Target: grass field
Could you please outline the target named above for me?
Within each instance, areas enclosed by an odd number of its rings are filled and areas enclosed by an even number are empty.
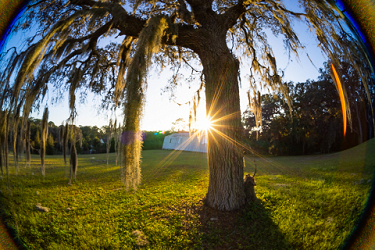
[[[372,182],[375,162],[375,141],[372,140],[355,148],[335,154],[297,157],[279,157],[257,158],[247,155],[245,172],[253,173],[255,160],[258,167],[256,193],[259,201],[235,212],[218,212],[204,206],[202,201],[208,189],[208,172],[206,155],[201,153],[154,150],[143,151],[142,167],[143,183],[137,192],[126,193],[121,182],[120,167],[115,165],[115,155],[111,154],[109,167],[106,163],[106,155],[80,155],[77,179],[77,183],[69,187],[62,156],[46,157],[46,179],[40,175],[38,156],[33,156],[31,168],[25,168],[22,162],[17,176],[12,164],[10,168],[10,189],[7,189],[6,174],[0,180],[0,195],[2,214],[8,225],[18,231],[19,238],[31,249],[226,249],[338,249],[355,224],[365,203]],[[35,210],[37,202],[51,210],[46,213]],[[146,246],[140,247],[142,236],[137,242],[136,229],[144,233],[143,242]]]

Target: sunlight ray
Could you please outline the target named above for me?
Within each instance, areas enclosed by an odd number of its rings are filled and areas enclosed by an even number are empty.
[[[237,141],[231,138],[218,130],[214,128],[213,128],[209,131],[212,135],[213,140],[214,139],[217,144],[218,142],[212,132],[213,131],[217,133],[220,136],[227,140],[233,144],[238,146],[243,149],[253,153],[255,157],[256,156],[268,162],[270,162],[269,160],[264,157],[264,156],[253,149],[249,146],[243,143]]]
[[[208,131],[212,136],[212,137],[214,140],[217,145],[218,143],[218,142],[213,133],[212,134],[212,130],[215,128],[212,128],[212,129]],[[207,133],[207,135],[208,135],[208,134]],[[209,141],[208,142],[209,144]]]
[[[215,123],[221,121],[228,120],[233,118],[241,112],[236,112],[226,115],[214,120],[212,120],[212,123]]]

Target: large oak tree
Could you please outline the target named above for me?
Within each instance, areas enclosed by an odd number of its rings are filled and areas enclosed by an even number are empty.
[[[232,210],[241,207],[246,201],[243,180],[243,149],[240,142],[243,134],[239,97],[240,60],[249,64],[251,95],[257,96],[257,86],[287,94],[287,85],[282,82],[282,72],[278,69],[272,48],[268,43],[265,29],[277,36],[283,36],[286,50],[297,55],[303,47],[291,25],[293,19],[304,20],[316,35],[322,49],[339,69],[339,63],[335,61],[334,54],[339,51],[347,55],[353,64],[358,65],[356,53],[362,53],[360,48],[353,50],[340,37],[348,35],[342,27],[341,17],[332,0],[299,1],[301,12],[289,11],[280,0],[164,0],[160,1],[90,0],[48,0],[44,1],[31,1],[23,18],[16,23],[16,30],[28,29],[38,23],[36,34],[27,40],[28,47],[23,51],[12,48],[2,55],[3,64],[0,89],[3,93],[0,106],[14,116],[24,117],[23,128],[27,127],[27,118],[31,110],[38,107],[46,94],[48,88],[54,88],[58,94],[68,90],[71,121],[76,115],[76,93],[80,88],[103,96],[103,108],[112,109],[123,106],[125,131],[122,136],[124,165],[123,176],[126,186],[136,188],[141,179],[140,164],[141,141],[140,125],[147,82],[147,72],[152,62],[158,62],[162,67],[168,63],[177,73],[182,64],[196,70],[189,62],[199,60],[202,66],[202,85],[192,99],[193,107],[198,105],[203,85],[205,90],[206,112],[214,123],[214,128],[208,132],[209,180],[209,186],[206,200],[208,205],[219,210]],[[101,38],[113,38],[113,42],[103,44]],[[174,89],[178,77],[174,76],[170,88]],[[363,79],[366,79],[366,71],[362,71]]]

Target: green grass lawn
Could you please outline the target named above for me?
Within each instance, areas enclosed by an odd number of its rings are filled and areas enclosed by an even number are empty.
[[[69,187],[62,156],[46,156],[46,178],[42,177],[39,170],[40,162],[38,156],[33,155],[31,168],[25,168],[24,163],[20,164],[20,169],[16,175],[12,163],[10,169],[10,189],[7,188],[6,174],[0,181],[0,195],[2,214],[8,225],[18,231],[19,238],[31,249],[225,249],[337,249],[354,226],[365,203],[372,181],[375,163],[375,143],[373,139],[355,148],[335,154],[297,157],[271,157],[263,158],[247,156],[245,172],[253,173],[255,160],[258,168],[256,192],[259,202],[247,206],[240,210],[232,212],[218,212],[208,208],[202,202],[208,188],[208,172],[206,155],[201,153],[152,150],[143,152],[142,166],[143,182],[137,192],[126,192],[122,185],[120,167],[115,165],[115,154],[110,155],[110,165],[106,165],[106,155],[79,155],[77,182]],[[137,246],[136,236],[132,233],[136,230],[142,231],[147,238],[143,247]],[[51,209],[47,214],[36,210],[36,203]]]

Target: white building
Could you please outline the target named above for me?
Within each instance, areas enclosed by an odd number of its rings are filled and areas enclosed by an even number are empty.
[[[193,151],[198,152],[207,152],[207,139],[205,133],[198,134],[196,133],[190,133],[190,137],[188,132],[181,132],[173,134],[172,134],[165,137],[164,140],[162,149],[173,150]]]

